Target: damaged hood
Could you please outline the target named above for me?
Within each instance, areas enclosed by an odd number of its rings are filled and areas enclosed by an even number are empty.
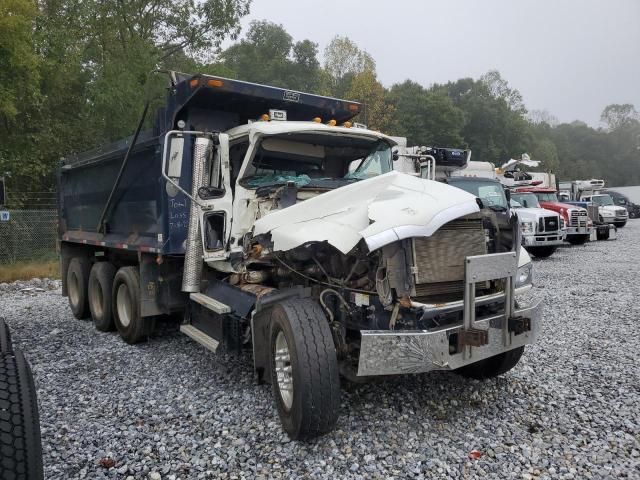
[[[475,196],[453,186],[400,173],[395,171],[339,188],[266,215],[255,222],[254,235],[271,233],[274,251],[287,251],[309,242],[327,242],[343,253],[347,253],[363,239],[371,251],[398,240],[413,237],[430,236],[443,225],[457,218],[480,211]]]

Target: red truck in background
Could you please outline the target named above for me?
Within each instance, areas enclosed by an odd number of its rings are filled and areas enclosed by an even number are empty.
[[[515,190],[518,192],[530,192],[536,195],[542,208],[554,211],[558,213],[564,221],[566,232],[566,240],[570,243],[576,245],[583,244],[590,239],[593,226],[586,209],[560,202],[557,197],[556,189],[547,187],[520,187]]]

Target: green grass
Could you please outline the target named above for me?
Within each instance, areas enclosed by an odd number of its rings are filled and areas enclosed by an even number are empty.
[[[45,261],[38,261],[18,262],[10,264],[0,264],[0,283],[11,282],[18,280],[29,280],[33,278],[60,278],[58,260],[47,260]]]

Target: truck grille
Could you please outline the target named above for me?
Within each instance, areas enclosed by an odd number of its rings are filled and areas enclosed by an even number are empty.
[[[550,216],[548,217],[544,217],[540,219],[539,224],[540,228],[539,232],[555,232],[559,230],[560,226],[559,217],[555,216]]]
[[[587,227],[588,216],[586,210],[580,210],[572,209],[570,212],[570,227]]]
[[[444,225],[430,237],[419,237],[413,238],[413,250],[415,273],[415,282],[416,300],[423,302],[435,301],[435,297],[442,301],[450,300],[440,297],[453,295],[456,299],[461,298],[464,288],[464,260],[466,256],[482,255],[487,254],[487,249],[482,219],[458,219]]]

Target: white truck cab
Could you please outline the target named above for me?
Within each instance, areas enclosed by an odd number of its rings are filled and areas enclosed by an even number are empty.
[[[598,212],[600,217],[600,221],[604,223],[612,224],[619,228],[625,226],[628,219],[628,212],[626,208],[616,206],[609,194],[595,194],[591,195],[585,195],[579,200],[591,203],[598,206]]]
[[[565,228],[563,219],[555,212],[542,208],[539,203],[537,197],[534,193],[520,192],[511,192],[511,207],[517,212],[521,228],[523,245],[529,253],[537,257],[548,257],[556,250],[558,246],[562,245],[565,239]]]

